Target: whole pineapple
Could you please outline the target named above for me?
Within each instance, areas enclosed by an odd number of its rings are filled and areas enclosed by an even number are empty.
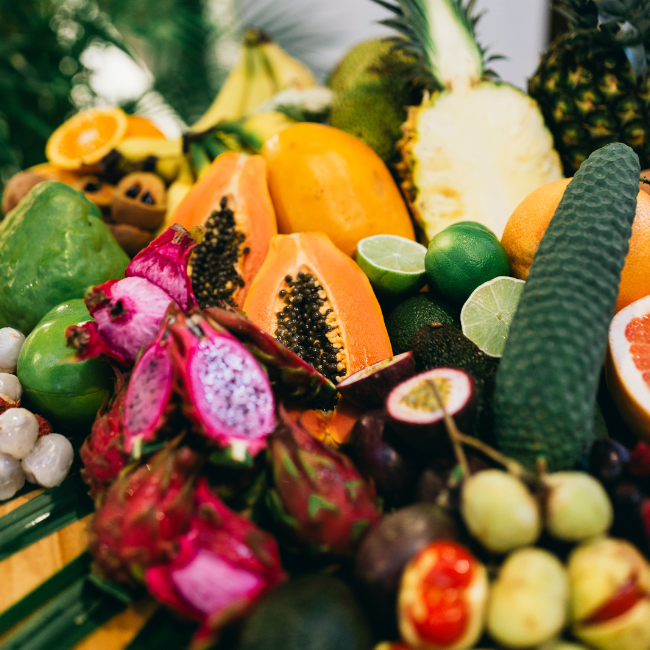
[[[642,169],[650,166],[650,78],[648,74],[646,44],[650,44],[650,0],[558,0],[555,8],[569,20],[570,31],[558,37],[551,45],[529,83],[529,92],[539,103],[546,122],[553,135],[566,175],[573,175],[592,152],[611,142],[622,142],[633,148],[639,157]]]
[[[404,137],[399,144],[403,158],[400,168],[405,193],[427,239],[453,223],[465,220],[478,221],[491,229],[500,238],[506,223],[516,206],[531,192],[543,184],[562,178],[560,160],[536,102],[521,91],[510,85],[496,82],[486,66],[488,59],[475,37],[476,18],[471,15],[472,0],[397,0],[398,4],[375,0],[397,15],[384,23],[399,30],[407,39],[395,38],[395,46],[407,58],[414,58],[416,63],[402,68],[403,80],[424,82],[429,90],[420,106],[410,108],[407,122],[403,125]]]

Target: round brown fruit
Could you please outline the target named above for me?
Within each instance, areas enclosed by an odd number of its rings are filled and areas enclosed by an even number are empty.
[[[155,174],[146,172],[138,172],[126,175],[113,190],[111,202],[111,217],[117,224],[126,224],[150,231],[156,230],[163,222],[166,210],[166,190],[162,179]]]

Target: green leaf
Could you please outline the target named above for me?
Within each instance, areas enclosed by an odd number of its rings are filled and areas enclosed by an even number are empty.
[[[26,622],[3,643],[2,650],[68,650],[125,608],[123,603],[95,587],[85,576],[78,579]]]
[[[193,634],[196,630],[196,625],[178,620],[164,607],[159,607],[125,650],[159,650],[163,648],[171,648],[178,650],[186,648]]]
[[[59,486],[50,489],[4,516],[0,520],[0,561],[80,519],[93,512],[93,503],[87,494],[87,487],[78,474],[65,481]]]
[[[32,614],[57,595],[81,578],[88,575],[91,557],[88,553],[83,553],[52,576],[0,615],[0,636],[21,621]]]

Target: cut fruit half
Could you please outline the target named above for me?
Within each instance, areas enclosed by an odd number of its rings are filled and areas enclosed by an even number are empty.
[[[606,378],[608,387],[614,401],[624,421],[638,436],[650,442],[650,295],[633,303],[622,310],[615,316],[610,326],[606,364]]]
[[[122,140],[126,132],[128,124],[127,116],[121,109],[114,107],[99,107],[82,111],[71,117],[53,132],[46,145],[46,156],[51,163],[65,169],[77,169],[97,163]]]
[[[417,291],[424,282],[426,248],[422,245],[406,238],[393,235],[380,234],[362,239],[357,246],[356,261],[367,276],[375,290],[386,295],[400,296]]]
[[[521,280],[505,276],[501,276],[484,283],[475,289],[465,303],[461,311],[460,317],[463,333],[484,352],[490,356],[501,357],[508,337],[510,326],[518,305],[525,282]]]

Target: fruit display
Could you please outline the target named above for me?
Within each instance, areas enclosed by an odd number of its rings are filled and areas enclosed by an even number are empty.
[[[650,194],[643,186],[642,97],[645,72],[631,91],[650,1],[561,0],[573,30],[555,42],[530,85],[532,97],[494,78],[475,33],[474,3],[461,0],[381,0],[395,35],[355,45],[320,87],[309,69],[257,29],[245,30],[234,66],[209,110],[177,139],[168,139],[150,119],[110,105],[81,110],[55,129],[47,145],[47,162],[19,173],[6,184],[0,232],[0,639],[8,650],[153,650],[163,647],[197,650],[650,650],[650,305],[648,221]]]

